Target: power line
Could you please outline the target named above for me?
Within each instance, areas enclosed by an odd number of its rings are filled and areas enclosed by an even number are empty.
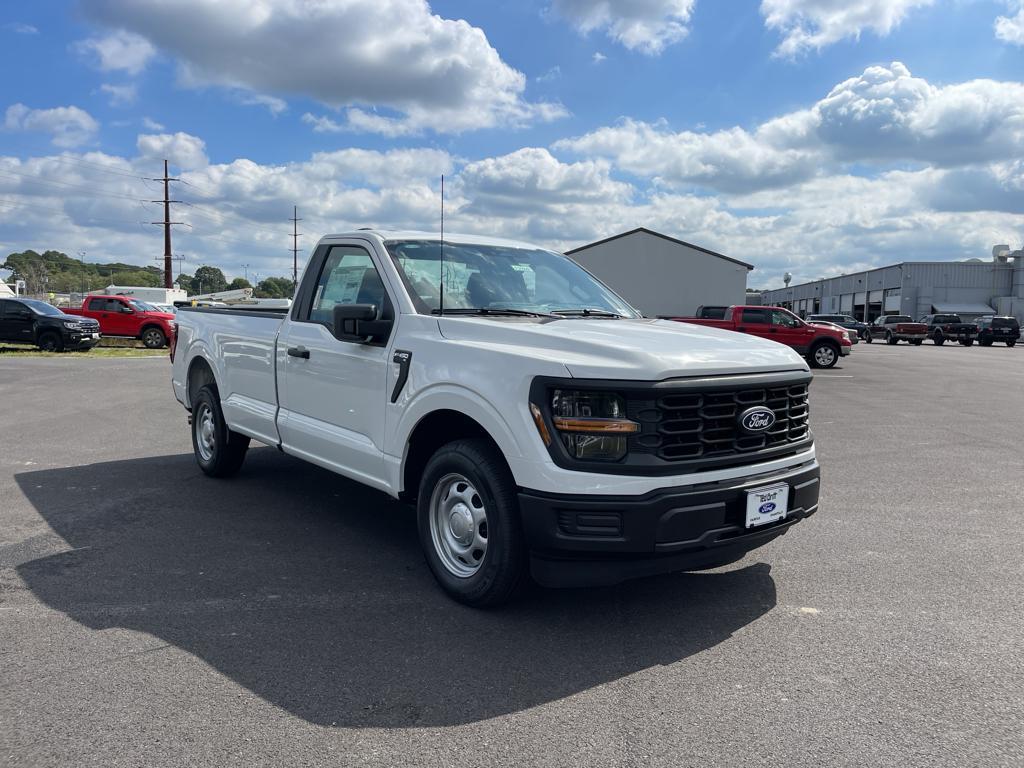
[[[110,191],[99,191],[94,187],[49,179],[43,179],[27,174],[20,173],[6,168],[0,168],[0,176],[16,177],[30,183],[55,186],[79,190],[86,193],[90,196],[99,196],[145,202],[142,198]]]

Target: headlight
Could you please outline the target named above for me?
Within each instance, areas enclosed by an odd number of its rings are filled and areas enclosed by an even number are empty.
[[[81,328],[80,322],[75,321],[63,321],[64,328],[73,329],[77,329]]]
[[[626,455],[628,435],[639,431],[639,424],[626,418],[625,402],[621,395],[609,392],[564,390],[556,389],[552,395],[552,423],[570,456],[582,460],[617,460]]]

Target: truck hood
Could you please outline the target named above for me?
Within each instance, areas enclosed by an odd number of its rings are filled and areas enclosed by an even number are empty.
[[[807,369],[805,361],[787,346],[741,333],[671,321],[650,319],[570,319],[547,321],[467,317],[457,318],[438,318],[440,332],[445,338],[523,357],[532,357],[564,364],[572,377],[637,380],[657,380],[682,376],[734,374]]]

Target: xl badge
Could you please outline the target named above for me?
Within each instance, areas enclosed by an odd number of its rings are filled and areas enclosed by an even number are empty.
[[[752,433],[756,433],[763,432],[775,424],[776,420],[775,413],[769,408],[762,406],[757,406],[748,409],[742,412],[739,417],[739,422],[740,426],[745,432]]]

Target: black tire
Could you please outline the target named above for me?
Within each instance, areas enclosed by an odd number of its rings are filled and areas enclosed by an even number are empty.
[[[870,345],[873,341],[873,337],[872,335],[870,332],[866,333],[864,337],[864,341]]]
[[[959,342],[962,346],[968,347],[973,346],[975,340],[971,339],[960,339]]]
[[[940,346],[944,344],[945,340],[944,335],[940,332],[935,332],[932,337],[933,342],[936,346]]]
[[[807,358],[811,367],[825,369],[834,367],[838,362],[840,355],[840,350],[838,345],[827,341],[823,341],[812,346],[808,352]]]
[[[192,442],[197,463],[204,473],[212,477],[222,478],[236,474],[243,464],[250,441],[249,437],[230,430],[225,422],[219,399],[219,393],[214,385],[207,385],[200,389],[193,400],[192,409]],[[211,421],[206,421],[208,415]]]
[[[1011,348],[1015,346],[1016,342],[1016,340],[1007,340],[1006,343],[1007,347]]]
[[[167,346],[167,339],[162,330],[156,327],[151,326],[146,328],[142,331],[141,339],[145,347],[151,349],[159,349]]]
[[[923,339],[911,339],[910,343],[915,346],[919,346],[923,344]]]
[[[897,345],[899,340],[890,332],[887,332],[885,337],[886,343],[890,345]]]
[[[64,351],[64,345],[62,337],[58,333],[52,332],[45,332],[38,338],[38,346],[41,351],[48,352],[55,352],[59,353]]]
[[[528,556],[521,527],[515,482],[502,456],[491,443],[483,439],[460,439],[442,446],[427,463],[419,487],[417,503],[417,518],[420,542],[429,567],[443,590],[456,601],[475,607],[497,606],[510,600],[528,580]],[[469,505],[482,515],[483,521],[465,504],[454,503],[452,510],[462,508],[464,517],[462,532],[456,529],[456,512],[445,509],[459,493],[469,493]],[[478,549],[470,551],[482,530],[486,549],[477,556]],[[463,561],[454,560],[454,551],[461,546],[469,553]],[[468,546],[460,542],[460,536],[474,539]]]
[[[978,342],[980,346],[987,347],[992,346],[993,343],[991,339],[979,339]]]

